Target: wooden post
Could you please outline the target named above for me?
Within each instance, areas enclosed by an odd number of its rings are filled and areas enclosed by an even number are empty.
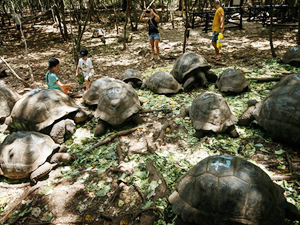
[[[269,30],[270,46],[273,59],[274,58],[276,58],[276,55],[275,50],[273,44],[273,33],[272,35],[273,29],[273,1],[271,0],[270,3],[270,25]]]

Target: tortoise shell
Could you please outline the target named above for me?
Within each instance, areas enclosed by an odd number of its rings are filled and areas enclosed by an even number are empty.
[[[155,72],[147,79],[146,84],[149,89],[155,93],[162,94],[167,94],[178,93],[178,92],[182,87],[175,79],[170,73],[164,72]]]
[[[91,84],[91,86],[88,91],[83,94],[83,100],[85,104],[90,105],[97,105],[99,100],[99,97],[101,93],[103,88],[111,82],[116,80],[114,78],[110,78],[110,77],[105,76],[103,77],[98,79]]]
[[[274,89],[281,86],[296,85],[300,85],[300,74],[296,74],[294,75],[289,75],[283,78],[273,87],[271,88]]]
[[[115,80],[110,82],[101,90],[99,98],[97,110],[95,112],[95,117],[107,122],[111,125],[116,126],[123,124],[129,117],[136,113],[138,113],[141,108],[137,93],[132,86],[120,80]]]
[[[220,94],[216,94],[211,92],[204,92],[193,100],[192,105],[190,109],[190,116],[193,126],[196,130],[200,130],[211,131],[218,133],[223,132],[230,126],[236,123],[238,120],[233,114],[230,109],[227,102]]]
[[[300,66],[300,45],[296,45],[298,46],[294,46],[287,50],[287,51],[284,55],[282,59],[283,62],[287,64],[290,64],[296,66]]]
[[[19,131],[6,137],[3,142],[0,146],[0,167],[3,174],[6,177],[14,179],[20,179],[24,178],[29,177],[30,173],[35,170],[46,161],[48,157],[52,154],[54,150],[58,149],[60,146],[53,141],[49,136],[36,132]]]
[[[0,120],[4,121],[6,117],[8,117],[11,113],[13,107],[20,97],[17,93],[7,86],[3,84],[0,84]]]
[[[59,90],[49,89],[35,89],[29,93],[25,95],[17,102],[13,108],[10,116],[6,119],[5,123],[14,128],[18,130],[28,130],[39,131],[51,125],[58,120],[66,116],[68,116],[73,112],[81,110],[79,106],[77,106],[73,99]]]
[[[211,67],[203,56],[193,53],[184,53],[177,59],[175,63],[171,72],[171,73],[178,82],[182,84],[193,71],[197,69],[201,69],[203,72],[207,72]]]
[[[221,92],[228,92],[239,93],[243,91],[244,91],[244,89],[248,87],[249,83],[242,72],[240,70],[232,69],[225,69],[219,77],[216,83],[216,85]]]
[[[284,221],[286,209],[288,204],[283,194],[283,189],[279,186],[271,181],[270,177],[261,169],[255,165],[241,158],[223,155],[224,156],[211,156],[202,160],[184,175],[181,178],[169,200],[172,205],[174,213],[180,216],[184,222],[202,225],[211,225],[220,224],[224,225],[241,224],[283,225]]]
[[[120,79],[126,83],[130,81],[134,82],[138,82],[138,81],[142,82],[141,78],[141,74],[137,71],[132,69],[128,69],[121,75]]]
[[[259,103],[256,106],[253,115],[259,125],[266,130],[269,135],[274,138],[287,142],[291,143],[300,144],[300,82],[293,84],[289,85],[285,85],[279,86],[271,91],[269,95]]]

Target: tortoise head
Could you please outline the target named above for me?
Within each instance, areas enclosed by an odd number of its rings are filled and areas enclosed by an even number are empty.
[[[89,117],[90,115],[87,111],[83,110],[78,110],[74,116],[74,120],[76,124],[79,123],[86,121]]]

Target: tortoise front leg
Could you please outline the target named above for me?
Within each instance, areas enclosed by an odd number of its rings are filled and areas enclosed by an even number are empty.
[[[230,137],[235,138],[239,137],[239,135],[234,125],[231,126],[227,128],[227,132],[228,132]]]
[[[139,114],[135,114],[131,116],[131,120],[137,125],[138,125],[144,122],[144,121],[140,115]]]
[[[200,70],[197,74],[197,76],[200,80],[201,82],[201,86],[206,87],[208,86],[208,82],[206,78],[205,73],[201,71]]]
[[[35,184],[39,179],[49,173],[57,164],[58,163],[52,163],[46,162],[43,164],[34,171],[32,172],[30,176],[30,180]]]
[[[101,136],[105,134],[107,129],[107,127],[105,123],[103,123],[105,122],[99,119],[97,124],[96,127],[95,131],[94,136]]]

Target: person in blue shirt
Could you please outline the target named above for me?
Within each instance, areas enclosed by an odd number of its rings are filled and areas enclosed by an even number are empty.
[[[59,69],[59,60],[55,58],[52,58],[48,60],[48,71],[46,74],[46,80],[48,87],[48,89],[56,89],[60,90],[64,93],[66,94],[70,94],[71,85],[69,84],[64,84],[60,82],[55,72],[57,72]]]

